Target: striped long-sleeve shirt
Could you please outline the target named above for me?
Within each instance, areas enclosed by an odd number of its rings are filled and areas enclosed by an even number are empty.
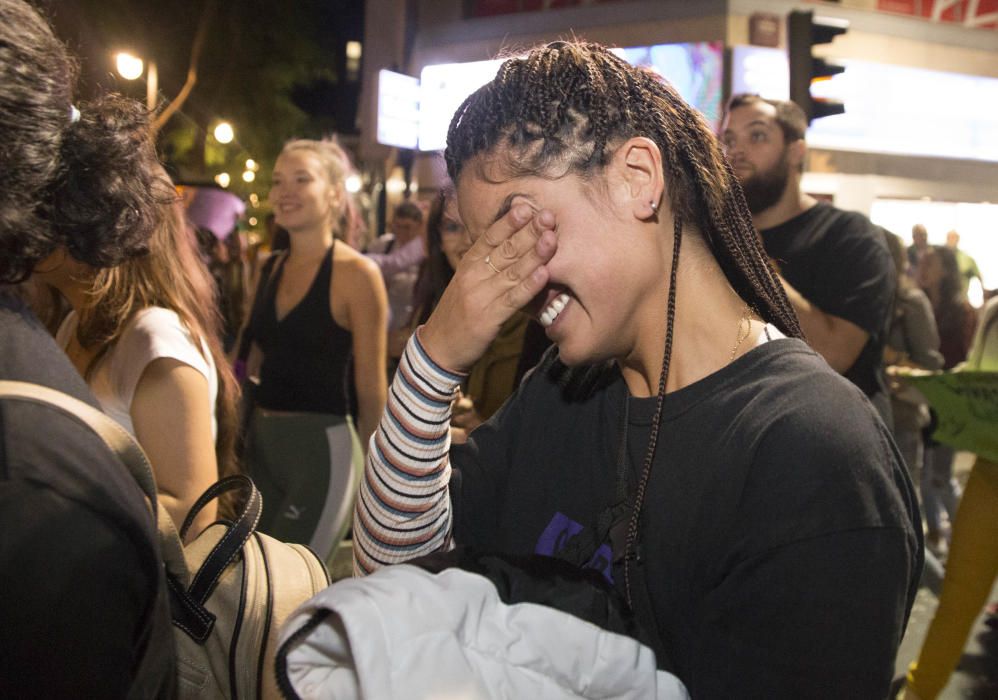
[[[451,546],[452,513],[448,487],[451,471],[449,462],[451,405],[464,375],[451,372],[434,363],[420,344],[417,331],[408,343],[389,391],[385,412],[369,446],[364,473],[354,514],[353,545],[355,575],[363,575],[385,565],[398,563]]]

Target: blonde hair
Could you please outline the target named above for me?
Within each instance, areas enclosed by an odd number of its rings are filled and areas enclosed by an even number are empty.
[[[366,228],[354,197],[346,188],[347,177],[358,174],[348,154],[335,139],[312,140],[308,139],[296,139],[285,143],[280,155],[295,151],[305,151],[317,159],[328,182],[337,192],[339,201],[343,203],[338,217],[332,222],[334,237],[352,245],[364,235]]]

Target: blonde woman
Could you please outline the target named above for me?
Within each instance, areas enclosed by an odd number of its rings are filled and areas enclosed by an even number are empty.
[[[59,328],[56,339],[87,382],[104,411],[136,437],[151,461],[161,502],[179,528],[196,499],[222,475],[234,472],[235,404],[237,388],[225,362],[219,339],[219,319],[211,277],[199,258],[178,201],[163,205],[163,220],[149,240],[149,253],[109,268],[93,268],[70,257],[64,249],[58,250],[35,269],[35,276],[59,290],[74,308]],[[201,511],[190,530],[192,538],[217,518],[215,501]]]
[[[274,167],[270,199],[278,225],[289,232],[290,250],[274,255],[262,268],[246,333],[253,343],[247,364],[248,375],[259,377],[255,409],[247,441],[247,465],[265,500],[259,529],[283,540],[309,544],[320,556],[327,557],[349,523],[349,504],[357,477],[351,465],[360,463],[360,449],[349,418],[355,398],[359,442],[366,444],[381,417],[386,397],[386,356],[387,296],[379,267],[349,246],[358,217],[344,183],[351,166],[345,152],[332,141],[295,140],[286,144]]]

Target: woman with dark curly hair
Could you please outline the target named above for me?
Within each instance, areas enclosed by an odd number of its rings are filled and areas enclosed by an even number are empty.
[[[0,403],[0,613],[0,697],[173,697],[175,674],[172,634],[154,518],[139,488],[117,457],[87,428],[55,409],[5,397]],[[168,194],[150,137],[145,110],[135,102],[112,96],[73,106],[77,64],[38,13],[23,0],[0,0],[0,285],[14,284],[63,256],[93,268],[114,266],[143,254],[164,212],[159,204]],[[84,382],[29,309],[0,286],[0,379],[42,384],[98,407]]]
[[[633,614],[661,667],[675,672],[695,698],[766,697],[884,697],[919,577],[921,546],[915,495],[888,431],[869,402],[804,343],[798,320],[759,242],[743,194],[708,124],[666,82],[594,44],[558,42],[505,62],[495,78],[464,101],[451,122],[445,156],[463,219],[474,241],[433,313],[409,342],[391,389],[386,413],[371,443],[354,522],[355,569],[360,574],[456,545],[514,555],[549,555],[598,571]],[[471,433],[466,444],[450,446],[451,400],[462,379],[510,317],[522,308],[537,316],[555,346],[495,416]]]

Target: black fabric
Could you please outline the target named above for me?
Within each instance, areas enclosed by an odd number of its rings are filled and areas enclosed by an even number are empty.
[[[882,357],[891,318],[896,282],[896,271],[882,231],[860,213],[844,211],[820,201],[812,208],[778,226],[760,231],[766,252],[777,264],[783,277],[807,299],[824,312],[847,320],[869,333],[870,337],[853,365],[844,375],[866,394],[889,422],[889,399],[882,370]]]
[[[892,677],[894,657],[912,605],[922,564],[920,520],[913,488],[887,430],[867,399],[799,340],[778,339],[756,348],[716,373],[666,397],[659,441],[639,528],[640,567],[635,572],[647,586],[648,598],[635,594],[635,618],[654,627],[667,653],[659,665],[677,674],[695,697],[885,697]],[[461,475],[452,482],[456,542],[483,550],[521,555],[557,553],[581,526],[590,524],[613,498],[621,412],[629,402],[627,438],[630,476],[636,481],[648,440],[655,399],[631,399],[616,368],[568,370],[548,356],[497,414],[451,450],[451,462]],[[590,566],[610,574],[619,591],[624,583],[620,566],[606,572],[604,557],[594,556]]]
[[[507,605],[529,603],[542,605],[566,612],[608,631],[638,639],[661,655],[664,651],[656,649],[656,641],[637,621],[618,591],[594,570],[581,568],[556,558],[534,555],[517,555],[478,551],[471,547],[459,547],[451,551],[434,553],[406,562],[433,573],[456,568],[483,576],[492,582],[500,599]]]
[[[285,256],[275,253],[268,258],[262,266],[258,283],[251,305],[249,320],[240,337],[236,359],[243,362],[248,360],[252,346],[255,339],[253,335],[254,327],[260,324],[264,301],[269,296],[269,288],[272,284],[271,277],[273,273],[273,269],[278,259]]]
[[[90,698],[135,697],[141,698],[172,697],[175,681],[174,647],[155,523],[137,483],[96,434],[53,407],[5,399],[0,402],[0,680],[0,697]],[[20,302],[0,290],[0,378],[40,383],[97,406],[85,383],[43,327]]]
[[[275,301],[286,258],[280,261],[260,307],[260,312],[251,319],[251,336],[263,353],[263,362],[260,371],[260,385],[256,393],[257,404],[265,409],[346,415],[350,413],[348,396],[352,349],[352,334],[334,321],[330,307],[330,287],[333,265],[331,249],[324,259],[305,297],[281,319],[277,319]]]

